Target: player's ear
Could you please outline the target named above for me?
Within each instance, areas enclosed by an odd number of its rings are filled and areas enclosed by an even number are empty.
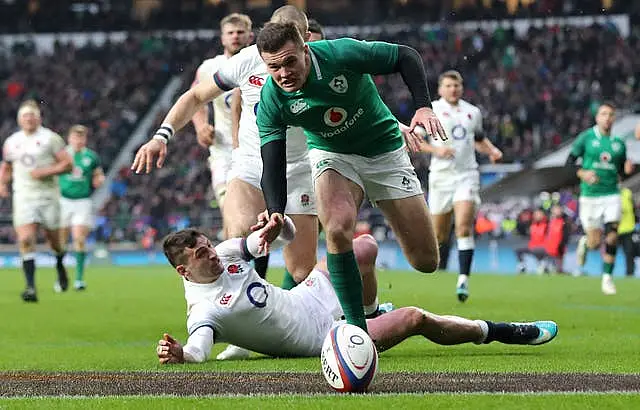
[[[183,277],[186,278],[188,272],[185,266],[183,265],[177,265],[176,268],[175,268],[178,274]]]
[[[311,37],[311,32],[307,30],[304,35],[303,37],[305,42],[305,43],[309,41]]]

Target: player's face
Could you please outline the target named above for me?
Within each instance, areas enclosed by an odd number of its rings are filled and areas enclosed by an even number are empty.
[[[33,132],[40,126],[41,122],[40,115],[32,111],[28,111],[21,114],[18,119],[18,123],[20,127],[23,131],[29,132]]]
[[[615,110],[608,106],[604,105],[599,108],[596,117],[596,124],[606,132],[609,133],[615,120]]]
[[[297,47],[293,42],[288,41],[281,49],[274,53],[263,52],[261,55],[267,67],[268,72],[279,87],[288,92],[293,92],[302,88],[309,73],[309,59],[308,48],[306,45],[302,48]]]
[[[540,221],[544,219],[545,213],[540,210],[536,210],[533,215],[534,222],[535,221]]]
[[[74,150],[78,151],[85,147],[86,147],[87,141],[87,137],[83,134],[75,132],[73,132],[69,134],[68,138],[68,142]]]
[[[195,283],[210,283],[219,277],[223,270],[223,266],[212,243],[206,237],[202,236],[198,238],[194,247],[185,249],[188,259],[184,265],[185,269],[184,276],[189,280]]]
[[[226,52],[227,52],[233,55],[237,54],[240,50],[248,45],[252,38],[252,33],[245,25],[228,23],[223,26],[221,37],[221,42]]]
[[[444,78],[440,83],[438,91],[440,96],[445,99],[448,103],[453,104],[457,104],[461,97],[463,93],[463,88],[462,84],[458,80],[450,78]]]

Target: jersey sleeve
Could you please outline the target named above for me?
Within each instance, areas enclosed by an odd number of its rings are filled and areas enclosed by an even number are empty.
[[[216,323],[216,316],[215,311],[210,304],[205,301],[197,303],[191,307],[187,319],[187,330],[189,335],[191,335],[198,329],[202,327],[208,327],[215,331]]]
[[[5,141],[3,145],[2,152],[2,160],[8,163],[14,162],[13,161],[12,153],[11,151],[9,143],[9,139],[5,140]]]
[[[393,72],[398,60],[398,45],[379,41],[370,42],[346,38],[330,41],[334,51],[335,61],[337,65],[341,65],[353,71],[368,74],[384,74]]]
[[[65,143],[62,137],[56,133],[52,132],[51,137],[51,153],[55,155],[62,150],[65,149]]]
[[[281,108],[280,104],[275,96],[276,90],[272,79],[268,78],[261,91],[260,103],[258,105],[257,118],[256,122],[258,127],[261,144],[262,145],[275,140],[282,140],[286,139],[287,124],[283,121],[281,114]]]
[[[250,49],[246,48],[239,53],[224,62],[213,75],[214,81],[218,87],[224,91],[229,91],[236,87],[240,86],[243,78],[247,77],[249,72],[255,63]]]
[[[573,143],[572,146],[570,154],[571,155],[577,158],[578,158],[583,156],[585,151],[586,135],[585,133],[581,133]]]

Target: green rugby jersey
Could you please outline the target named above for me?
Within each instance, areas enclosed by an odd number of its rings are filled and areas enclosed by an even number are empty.
[[[626,160],[626,147],[623,139],[613,136],[602,136],[596,126],[581,132],[572,146],[571,154],[577,157],[582,157],[582,169],[595,171],[598,178],[598,182],[592,185],[582,181],[580,185],[581,196],[592,197],[619,194],[619,170],[623,167]]]
[[[62,197],[70,199],[80,199],[89,198],[94,191],[92,183],[94,171],[100,167],[100,160],[97,154],[93,151],[87,148],[83,148],[80,152],[74,152],[72,148],[68,145],[67,149],[73,160],[73,168],[71,172],[60,175],[59,182]]]
[[[285,92],[269,77],[262,89],[257,115],[257,122],[262,145],[274,140],[285,139],[287,126],[298,126],[304,128],[309,148],[317,148],[325,151],[370,157],[395,150],[402,146],[403,139],[396,119],[381,98],[370,74],[383,74],[393,72],[398,59],[398,45],[381,42],[368,42],[345,38],[308,43],[311,62],[310,73],[302,89],[295,92]]]

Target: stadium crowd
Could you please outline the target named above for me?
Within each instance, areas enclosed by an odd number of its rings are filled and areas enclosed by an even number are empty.
[[[640,87],[634,75],[640,70],[640,32],[636,30],[624,40],[613,25],[595,25],[590,27],[565,27],[531,28],[526,36],[518,37],[513,30],[499,28],[492,31],[455,32],[445,28],[425,32],[413,30],[367,38],[410,44],[420,51],[427,65],[431,91],[435,93],[438,73],[450,68],[458,69],[465,79],[465,98],[482,108],[486,135],[503,150],[507,162],[526,162],[572,138],[592,123],[593,107],[604,99],[611,99],[624,109],[634,109],[640,99]],[[196,66],[202,59],[217,54],[218,41],[200,39],[188,41],[139,35],[119,44],[92,45],[79,49],[67,44],[58,44],[51,58],[38,58],[29,42],[14,48],[0,64],[0,79],[6,98],[0,99],[0,134],[4,139],[15,129],[15,112],[20,101],[35,97],[43,107],[45,125],[61,133],[77,121],[91,128],[90,146],[98,152],[106,171],[138,120],[148,108],[171,75],[181,72],[184,88],[190,84]],[[164,169],[148,176],[134,175],[122,168],[112,186],[113,196],[100,212],[97,236],[104,241],[139,240],[144,237],[164,235],[167,231],[187,224],[209,227],[218,225],[219,214],[212,200],[205,150],[196,144],[192,128],[188,127],[179,138],[184,143],[174,145]],[[399,75],[375,78],[385,100],[400,120],[406,121],[411,115],[410,97]],[[425,187],[429,160],[420,154],[414,158],[414,164]],[[373,226],[379,226],[379,216],[375,211],[365,210],[362,218],[370,217]],[[0,229],[0,241],[11,241],[9,230]],[[484,213],[510,214],[504,210],[490,210]],[[178,175],[178,180],[167,182],[170,175]]]

